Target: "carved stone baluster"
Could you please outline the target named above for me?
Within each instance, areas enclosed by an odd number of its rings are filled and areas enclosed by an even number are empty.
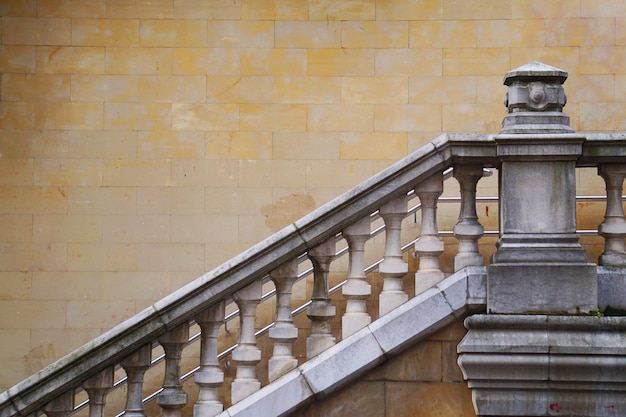
[[[294,324],[291,312],[291,304],[292,288],[297,279],[298,269],[298,264],[297,259],[293,259],[270,273],[270,277],[274,283],[276,288],[276,309],[275,324],[269,331],[269,335],[274,343],[273,355],[269,361],[268,368],[268,378],[270,382],[276,379],[288,371],[296,367],[298,363],[292,352],[294,342],[297,338],[298,330]]]
[[[383,219],[385,223],[385,249],[384,258],[379,267],[379,273],[383,280],[383,287],[379,297],[379,316],[382,316],[402,304],[408,300],[408,295],[404,290],[403,280],[408,272],[408,264],[403,258],[401,243],[401,224],[407,213],[407,196],[402,196],[383,205],[379,210],[379,214]]]
[[[307,310],[307,315],[311,322],[311,328],[310,333],[307,339],[307,359],[312,358],[335,344],[335,337],[331,335],[330,321],[336,314],[335,306],[331,304],[329,295],[328,280],[330,265],[336,254],[336,243],[334,235],[327,241],[312,249],[307,253],[313,265],[314,271],[314,280],[311,303]]]
[[[232,352],[232,358],[237,367],[236,375],[231,387],[231,399],[233,404],[239,401],[260,389],[261,384],[256,375],[256,365],[261,361],[261,350],[257,347],[255,333],[255,316],[256,308],[260,301],[262,294],[262,282],[258,280],[238,291],[233,294],[233,299],[239,307],[240,315],[240,330],[238,344],[237,348]]]
[[[216,415],[223,411],[223,405],[219,399],[219,395],[218,390],[224,380],[224,374],[219,366],[217,341],[220,327],[224,322],[225,316],[225,304],[222,300],[196,316],[196,321],[201,329],[200,368],[194,375],[194,380],[199,387],[199,393],[198,400],[194,406],[193,413],[195,417],[211,417]]]
[[[48,403],[43,407],[43,411],[44,411],[47,417],[66,417],[70,415],[73,411],[74,407],[74,391],[75,390],[71,389]]]
[[[414,191],[419,198],[421,203],[421,214],[422,221],[420,235],[414,246],[415,251],[419,258],[419,268],[415,275],[415,293],[416,295],[433,286],[444,278],[443,272],[441,271],[438,258],[443,253],[444,245],[438,234],[436,213],[437,207],[437,201],[443,190],[443,176],[440,172],[428,178],[424,181],[416,186]]]
[[[145,413],[142,400],[142,391],[145,371],[150,367],[151,359],[152,346],[148,344],[140,348],[128,357],[121,361],[121,365],[124,369],[127,375],[127,397],[125,411],[125,417],[145,417]]]
[[[189,334],[189,324],[186,322],[161,336],[158,340],[165,352],[165,373],[164,377],[163,390],[157,397],[157,403],[162,409],[162,417],[182,417],[182,408],[187,404],[187,395],[182,388],[180,377],[180,363],[182,351],[184,347],[188,342]]]
[[[84,390],[88,393],[89,401],[89,417],[103,417],[104,413],[104,408],[106,400],[106,396],[112,389],[114,381],[114,371],[113,367],[109,367],[85,381],[81,384]]]
[[[457,271],[467,266],[484,266],[484,258],[479,252],[478,241],[484,232],[484,228],[478,221],[478,217],[476,207],[476,187],[483,174],[483,167],[480,165],[458,165],[454,167],[453,175],[460,184],[461,205],[459,219],[454,228],[454,233],[459,242],[457,255],[454,260],[454,270]]]
[[[624,240],[626,236],[626,222],[623,209],[622,198],[623,183],[626,176],[626,165],[601,165],[598,169],[599,175],[603,178],[606,184],[606,189],[607,199],[605,217],[603,223],[599,225],[598,231],[600,235],[604,237],[605,241],[605,249],[599,260],[599,265],[612,265],[617,266],[626,264],[626,246]]]
[[[342,338],[344,339],[371,323],[371,318],[367,311],[366,301],[371,294],[371,287],[366,279],[364,261],[364,251],[365,245],[370,236],[370,218],[368,216],[363,219],[345,228],[343,232],[344,237],[348,243],[349,249],[349,269],[346,283],[342,288],[342,293],[346,300],[346,311],[342,318]]]

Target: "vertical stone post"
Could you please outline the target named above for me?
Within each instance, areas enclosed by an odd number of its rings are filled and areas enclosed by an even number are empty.
[[[89,399],[89,417],[104,417],[104,408],[106,400],[106,395],[110,392],[113,387],[114,381],[114,371],[113,367],[108,367],[94,376],[88,379],[81,384],[84,390],[88,393]]]
[[[605,180],[607,200],[604,222],[598,228],[599,234],[605,238],[605,249],[599,260],[599,265],[614,266],[622,266],[626,265],[626,247],[625,243],[626,231],[626,221],[623,208],[622,201],[623,182],[626,177],[626,167],[623,165],[617,165],[607,164],[598,167],[598,173]]]
[[[194,380],[199,387],[198,401],[194,405],[194,409],[193,413],[195,417],[211,417],[216,415],[223,411],[223,405],[219,399],[219,388],[224,380],[224,374],[220,368],[218,357],[218,343],[219,329],[224,322],[225,314],[225,302],[222,300],[196,316],[196,321],[201,329],[200,366],[199,370],[194,374]]]
[[[454,270],[457,271],[467,266],[484,266],[484,258],[479,252],[478,240],[484,234],[484,228],[478,221],[478,217],[476,207],[476,187],[483,174],[483,169],[482,165],[474,165],[460,164],[454,167],[453,175],[460,184],[461,205],[459,219],[454,228],[454,233],[459,242],[457,255],[454,260]]]
[[[48,417],[66,417],[70,415],[73,411],[74,407],[74,389],[70,389],[70,390],[62,394],[58,397],[51,401],[43,407],[43,410]]]
[[[162,417],[182,417],[182,408],[187,404],[187,395],[183,389],[180,378],[180,364],[183,348],[188,343],[189,335],[189,324],[186,322],[160,336],[158,340],[165,352],[165,372],[164,377],[163,390],[157,397],[156,402],[162,408]]]
[[[308,255],[313,265],[314,271],[314,279],[311,303],[307,310],[307,315],[311,321],[311,328],[309,336],[307,338],[307,359],[312,358],[335,344],[335,337],[331,334],[330,321],[336,314],[335,306],[331,304],[330,300],[328,284],[330,265],[336,254],[336,246],[335,237],[333,236],[325,242],[308,251]]]
[[[440,268],[439,261],[439,256],[443,253],[444,247],[443,241],[439,238],[436,215],[438,198],[443,193],[443,173],[437,173],[428,178],[416,186],[414,190],[421,203],[421,209],[422,221],[419,239],[415,242],[415,251],[418,256],[419,262],[418,270],[415,274],[415,294],[417,295],[436,284],[444,278],[444,275]]]
[[[342,318],[342,338],[344,339],[371,323],[371,318],[367,311],[367,307],[366,302],[371,294],[371,286],[366,280],[364,260],[364,255],[365,245],[370,236],[370,217],[368,216],[345,228],[343,232],[343,237],[347,240],[349,248],[349,267],[347,281],[342,288],[342,293],[346,300],[346,311]]]
[[[583,136],[575,134],[569,126],[569,117],[561,112],[566,100],[562,85],[568,75],[564,72],[536,61],[506,73],[504,83],[509,87],[506,102],[510,113],[504,118],[502,132],[495,138],[498,156],[501,160],[500,179],[500,197],[501,235],[488,272],[488,313],[549,313],[590,314],[597,310],[597,277],[595,265],[588,263],[576,230],[576,193],[575,172],[576,162],[582,153]]]
[[[387,203],[378,210],[385,223],[385,250],[383,262],[379,266],[379,272],[383,280],[383,287],[379,297],[379,316],[383,316],[408,300],[408,294],[404,291],[403,284],[403,280],[408,272],[408,264],[403,258],[401,243],[401,227],[402,221],[407,213],[407,196],[402,196]]]
[[[127,375],[127,395],[125,411],[125,416],[130,417],[145,417],[145,413],[142,398],[142,392],[145,372],[150,367],[152,347],[150,343],[140,348],[132,354],[121,361],[121,365],[124,369]]]
[[[293,286],[297,279],[298,273],[298,264],[297,257],[278,268],[270,272],[270,276],[276,288],[276,307],[275,324],[269,331],[269,336],[273,340],[274,344],[273,354],[268,363],[268,378],[270,382],[297,366],[298,362],[293,355],[293,344],[296,340],[298,335],[298,329],[294,324],[291,312],[292,290]]]

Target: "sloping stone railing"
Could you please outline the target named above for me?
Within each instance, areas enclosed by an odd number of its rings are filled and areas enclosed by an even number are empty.
[[[365,277],[364,254],[365,243],[370,235],[370,215],[377,211],[386,225],[384,256],[378,270],[383,282],[379,300],[379,317],[388,317],[410,298],[402,285],[409,268],[402,256],[400,241],[401,223],[407,211],[406,194],[413,190],[421,202],[421,230],[414,248],[420,262],[415,277],[415,294],[425,294],[445,279],[438,259],[444,249],[437,228],[437,201],[443,190],[443,172],[452,166],[461,191],[460,219],[454,229],[458,242],[454,271],[485,265],[485,261],[478,251],[478,239],[484,234],[476,213],[476,186],[485,167],[500,168],[495,135],[444,135],[248,250],[180,289],[0,395],[0,417],[26,416],[41,412],[49,416],[65,417],[74,410],[74,390],[81,386],[89,395],[90,417],[103,416],[106,394],[113,386],[113,371],[122,367],[128,377],[125,413],[134,417],[144,417],[142,398],[143,376],[150,363],[152,346],[157,342],[164,349],[165,357],[163,390],[156,397],[165,417],[178,417],[189,399],[180,384],[181,352],[188,340],[190,322],[196,322],[202,330],[199,368],[194,377],[200,394],[194,406],[194,415],[217,416],[224,409],[217,392],[224,379],[217,357],[218,331],[224,320],[225,300],[233,300],[240,309],[240,330],[238,344],[231,355],[238,371],[231,385],[231,403],[235,405],[261,389],[261,382],[256,373],[262,355],[256,344],[254,321],[263,279],[269,276],[276,286],[276,322],[269,332],[274,348],[267,372],[270,383],[298,366],[292,349],[298,333],[291,316],[290,293],[297,274],[297,259],[305,254],[314,266],[313,294],[307,312],[311,328],[306,340],[306,359],[317,357],[337,344],[329,325],[336,312],[328,293],[329,268],[335,256],[336,235],[340,234],[348,241],[349,267],[342,293],[346,301],[346,311],[342,318],[342,339],[365,332],[372,321],[365,304],[371,296],[371,287]],[[607,215],[599,230],[607,243],[600,262],[605,265],[624,265],[626,228],[621,201],[622,185],[626,172],[626,138],[620,134],[585,135],[577,166],[596,167],[607,183]]]

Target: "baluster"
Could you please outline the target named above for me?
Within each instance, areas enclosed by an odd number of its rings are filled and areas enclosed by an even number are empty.
[[[403,280],[408,272],[408,264],[403,258],[401,243],[401,224],[407,213],[407,197],[403,196],[387,203],[379,209],[379,214],[383,219],[385,223],[385,249],[384,258],[379,267],[379,273],[383,279],[383,287],[379,297],[379,316],[382,316],[402,304],[408,300],[408,295],[404,290]]]
[[[211,417],[216,415],[223,411],[223,405],[219,399],[219,388],[224,380],[224,374],[219,366],[218,353],[218,342],[219,330],[225,319],[225,302],[222,300],[196,316],[196,321],[201,329],[200,365],[199,369],[194,375],[194,381],[199,387],[199,393],[198,400],[194,407],[193,415],[196,417]]]
[[[364,251],[365,245],[370,236],[370,219],[368,215],[367,217],[345,228],[343,232],[344,237],[348,243],[349,249],[349,269],[346,283],[342,288],[342,293],[346,300],[346,311],[342,318],[342,338],[344,339],[371,323],[371,318],[367,311],[366,301],[371,294],[371,287],[366,279],[364,261]]]
[[[476,187],[483,174],[483,169],[481,165],[458,165],[454,167],[453,175],[460,184],[461,205],[459,219],[454,228],[454,233],[459,242],[457,255],[454,260],[454,270],[457,271],[467,266],[484,266],[484,258],[479,252],[478,241],[484,232],[484,228],[478,221],[478,217],[476,207]]]
[[[270,273],[270,277],[274,283],[277,292],[276,299],[277,304],[276,309],[275,324],[269,331],[269,335],[274,343],[273,355],[269,361],[268,368],[268,378],[270,382],[297,366],[297,360],[293,355],[292,351],[294,342],[297,338],[298,330],[294,324],[291,312],[291,304],[292,288],[297,279],[298,265],[297,259],[293,259]]]
[[[186,405],[187,401],[187,395],[182,388],[180,377],[180,363],[182,351],[184,347],[188,342],[189,334],[189,324],[186,322],[162,335],[158,340],[165,352],[165,373],[164,377],[163,390],[157,397],[157,404],[162,408],[162,417],[182,417],[182,407]]]
[[[112,389],[114,381],[114,371],[113,367],[109,367],[85,381],[81,384],[84,390],[88,393],[89,401],[89,417],[102,417],[104,414],[104,408],[106,400],[106,396]]]
[[[124,369],[127,375],[127,397],[125,409],[125,417],[145,417],[145,413],[142,400],[142,391],[145,371],[150,367],[152,347],[150,343],[140,348],[128,357],[121,361],[121,365]]]
[[[311,322],[311,328],[309,336],[307,338],[307,359],[312,358],[335,344],[335,337],[331,335],[330,321],[336,314],[335,306],[331,304],[329,295],[328,282],[328,278],[331,262],[334,258],[336,253],[336,243],[334,235],[325,242],[314,248],[307,253],[313,265],[314,271],[314,279],[311,303],[307,309],[307,315]]]
[[[256,308],[260,301],[262,294],[261,280],[258,280],[238,291],[233,294],[233,299],[239,307],[240,315],[240,328],[238,344],[237,348],[232,352],[232,358],[237,366],[236,376],[231,387],[231,399],[233,404],[239,401],[260,389],[261,384],[256,375],[256,365],[261,361],[261,350],[256,346],[255,327],[255,316]]]
[[[42,408],[45,413],[47,417],[66,417],[70,415],[73,411],[74,407],[74,390],[72,389],[62,394],[48,403]]]
[[[599,260],[599,265],[622,265],[626,264],[626,247],[624,239],[626,236],[626,222],[623,209],[622,198],[623,182],[626,176],[626,166],[609,164],[599,166],[598,173],[605,180],[607,197],[605,217],[603,223],[599,225],[598,230],[600,235],[604,237],[605,241],[605,249]]]
[[[422,221],[420,235],[414,247],[419,259],[419,265],[418,270],[415,275],[415,293],[416,295],[431,287],[443,279],[443,273],[440,269],[438,257],[443,253],[444,247],[443,241],[439,238],[438,234],[436,213],[437,207],[437,201],[443,190],[443,176],[440,172],[433,175],[415,187],[415,192],[419,197],[421,205],[421,215]]]

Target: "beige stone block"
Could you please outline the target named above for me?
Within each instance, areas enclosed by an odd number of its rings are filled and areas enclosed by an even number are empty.
[[[0,45],[0,71],[4,73],[15,72],[34,73],[36,66],[36,46],[10,45]]]
[[[564,87],[566,92],[568,102],[578,104],[584,102],[610,102],[615,101],[618,94],[619,75],[605,74],[592,75],[578,74],[571,74],[568,78]],[[565,112],[568,112],[569,109],[566,105]],[[618,99],[616,101],[623,101]]]
[[[616,20],[616,45],[625,45],[626,43],[626,18],[617,17]]]
[[[376,381],[413,381],[438,382],[442,380],[442,345],[440,342],[428,341],[422,341],[381,366],[377,368],[364,377],[365,380]]]
[[[0,146],[2,158],[62,158],[68,156],[68,142],[69,132],[65,131],[19,130],[5,131],[0,138]]]
[[[319,21],[312,20],[308,21],[279,21],[275,22],[275,48],[337,48],[341,47],[341,23],[337,22]]]
[[[249,20],[236,21],[208,21],[208,46],[218,48],[274,48],[274,22],[265,20]]]
[[[626,4],[619,0],[605,0],[601,2],[590,0],[581,0],[580,7],[581,13],[581,17],[613,17],[626,15]]]
[[[69,353],[103,333],[101,328],[92,329],[62,328],[60,329],[31,329],[31,343],[32,349],[28,356],[42,354],[42,346],[50,347],[50,352],[54,354],[53,360]],[[42,368],[40,367],[33,370],[33,372],[37,372]]]
[[[29,158],[28,159],[20,158],[0,158],[0,185],[11,185],[24,186],[33,184],[33,159]]]
[[[305,105],[295,104],[242,104],[239,106],[240,116],[240,130],[245,131],[298,131],[307,129],[307,109]]]
[[[71,19],[44,17],[35,18],[31,17],[13,17],[5,16],[2,20],[2,24],[3,44],[10,45],[67,45],[71,43]]]
[[[149,271],[160,272],[167,271],[172,272],[176,271],[181,272],[195,272],[199,274],[204,272],[204,245],[199,243],[172,243],[168,244],[140,244],[136,246],[137,258],[137,271]]]
[[[207,46],[207,25],[205,20],[155,20],[141,19],[139,26],[140,46],[155,47],[203,47]]]
[[[357,49],[324,48],[320,49],[307,49],[308,76],[334,76],[375,75],[375,51],[370,49]]]
[[[397,160],[407,155],[407,134],[403,132],[391,133],[371,132],[373,133],[342,133],[340,149],[341,159],[348,160],[371,160],[380,159]]]
[[[36,129],[76,130],[102,129],[102,105],[98,103],[32,102],[2,102],[0,106],[0,126],[5,129],[31,130]]]
[[[70,79],[69,75],[31,74],[2,74],[2,87],[1,91],[3,100],[10,101],[69,101],[70,95]]]
[[[47,46],[37,48],[36,58],[37,60],[37,71],[43,73],[82,74],[95,74],[104,73],[105,65],[105,48],[101,47]]]
[[[302,76],[306,75],[307,67],[307,51],[304,49],[266,49],[257,48],[253,49],[242,49],[240,59],[240,70],[242,75],[281,75]]]
[[[19,359],[13,358],[0,358],[0,366],[3,370],[2,374],[0,374],[0,390],[3,391],[7,390],[29,376],[31,374],[26,370],[28,365],[24,364],[28,361],[23,354]]]
[[[376,19],[376,0],[309,0],[309,20],[332,21],[363,20],[372,20]]]
[[[437,48],[462,47],[467,48],[476,47],[477,43],[477,28],[478,22],[471,20],[454,20],[450,21],[440,20],[434,21],[410,21],[409,44],[411,48]]]
[[[114,47],[106,47],[106,53],[105,66],[107,74],[149,74],[154,75],[171,74],[173,67],[173,48],[152,48]]]
[[[471,417],[476,415],[472,405],[471,392],[464,383],[421,383],[399,382],[388,382],[386,386],[386,417],[399,417],[409,415],[413,417],[431,417],[458,416]]]
[[[71,76],[71,101],[76,102],[135,102],[139,101],[139,87],[138,76],[134,75],[103,75],[99,74],[95,75],[80,74],[76,74]]]
[[[334,417],[356,415],[363,417],[375,417],[386,416],[385,411],[385,385],[383,382],[371,381],[358,381],[320,401],[316,401],[292,414],[295,417],[312,417],[321,416]]]
[[[240,50],[236,48],[175,48],[173,54],[173,73],[184,75],[205,75],[209,76],[222,75],[236,75],[240,74]]]
[[[273,136],[273,159],[301,160],[322,159],[339,159],[340,151],[340,140],[336,133],[332,132],[276,132]]]
[[[588,18],[584,19],[552,19],[546,22],[546,46],[578,46],[609,45],[615,45],[616,24],[614,18]]]
[[[413,152],[435,139],[438,135],[438,133],[432,132],[417,132],[413,131],[408,133],[408,151]]]
[[[201,0],[174,0],[174,19],[196,19],[219,20],[241,20],[241,0],[220,0],[208,2]]]
[[[239,173],[238,161],[234,160],[222,160],[216,159],[214,160],[172,160],[172,184],[180,186],[222,186],[229,187],[238,185]]]
[[[131,19],[108,19],[87,18],[83,19],[73,19],[71,31],[72,35],[72,44],[82,46],[119,46],[130,47],[139,45],[139,21]]]
[[[332,104],[328,105],[309,105],[307,112],[307,130],[327,132],[332,131],[340,132],[353,131],[372,131],[374,126],[374,106],[366,104]]]
[[[544,46],[546,42],[545,24],[543,20],[535,19],[526,19],[522,20],[490,20],[482,21],[476,26],[477,46],[482,47],[515,47],[528,46],[540,47]]]
[[[269,21],[276,20],[307,20],[308,14],[308,0],[265,0],[261,2],[250,0],[242,0],[241,5],[241,16],[243,20],[265,20]]]
[[[172,227],[171,238],[172,242],[197,243],[217,243],[221,242],[236,243],[238,234],[238,217],[230,213],[227,215],[176,215],[172,216]]]
[[[135,188],[129,187],[69,187],[67,190],[68,197],[67,202],[68,207],[67,210],[68,214],[107,214],[109,215],[134,213],[137,206],[137,193]]]
[[[300,187],[305,185],[305,166],[301,161],[285,160],[241,160],[239,163],[239,185],[245,187],[266,187],[271,184],[274,187]]]
[[[48,0],[38,5],[37,12],[38,16],[69,17],[96,17],[101,18],[105,16],[105,0],[94,0],[90,1],[76,0]]]
[[[372,161],[322,160],[312,160],[307,162],[306,167],[306,183],[307,187],[336,187],[330,193],[333,198],[339,195],[337,188],[343,188],[352,187],[374,175]],[[320,204],[326,202],[323,197],[314,199]]]
[[[206,92],[206,101],[210,103],[270,103],[274,101],[274,76],[209,76],[206,80],[207,85]]]
[[[104,130],[169,130],[172,125],[172,109],[171,105],[164,103],[104,103]]]
[[[0,288],[0,300],[11,300],[30,299],[32,286],[32,272],[24,271],[2,271],[0,274],[0,278],[3,284]],[[6,216],[10,218],[15,216]]]
[[[161,159],[174,158],[178,159],[185,158],[200,158],[205,154],[204,147],[204,132],[160,132],[148,131],[146,132],[139,132],[138,137],[138,149],[140,158],[151,159]]]
[[[541,18],[547,19],[554,18],[576,18],[580,17],[580,4],[579,0],[550,0],[538,2],[529,2],[525,0],[511,0],[511,17],[514,19]]]
[[[618,102],[626,102],[626,74],[614,74],[614,81],[615,95],[614,100]],[[569,92],[569,88],[565,91]],[[606,101],[611,101],[610,99]]]
[[[389,104],[393,103],[398,104],[404,104],[408,102],[408,77],[404,76],[388,77],[343,77],[341,84],[341,94],[342,102],[346,103]]]
[[[36,214],[33,219],[33,241],[45,243],[50,242],[101,242],[103,237],[103,224],[101,215],[56,215]]]
[[[36,16],[37,12],[37,0],[28,0],[26,1],[14,1],[4,2],[0,4],[0,15],[5,16],[21,16],[25,17],[28,16],[32,17]]]
[[[504,95],[506,94],[507,88],[503,83],[503,77],[501,76],[491,75],[493,76],[482,76],[476,77],[476,102],[480,104],[501,104],[504,108],[503,99]]]
[[[173,19],[174,5],[172,0],[152,0],[148,1],[136,0],[106,0],[106,18],[129,18],[152,19]]]
[[[498,133],[501,127],[502,119],[506,116],[507,112],[505,107],[499,104],[443,104],[442,109],[442,130],[445,132],[465,132]]]
[[[114,272],[101,275],[102,295],[102,300],[117,300],[121,299],[134,300],[147,300],[153,303],[168,295],[170,291],[170,274],[165,272]]]
[[[131,271],[136,270],[136,250],[135,246],[129,244],[115,243],[71,243],[67,245],[67,271]]]
[[[440,131],[442,127],[441,105],[435,104],[418,104],[392,105],[377,105],[375,109],[375,129],[377,132],[384,131],[390,132],[413,131]]]
[[[449,48],[443,49],[442,60],[443,58],[443,75],[502,75],[510,70],[510,57],[509,48],[494,47],[492,48]]]
[[[570,74],[579,73],[580,59],[580,49],[577,47],[555,47],[531,48],[512,48],[510,52],[511,54],[511,68],[515,68],[533,61],[537,60],[559,68],[566,68]]]
[[[104,130],[95,131],[73,131],[69,132],[69,137],[68,156],[72,158],[94,158],[117,159],[132,159],[137,157],[137,136],[137,132],[131,131],[114,131]]]
[[[238,130],[240,117],[239,106],[235,104],[190,104],[174,103],[172,106],[172,130],[179,130],[211,131],[230,130]]]
[[[170,164],[168,160],[158,159],[160,160],[107,160],[103,162],[103,176],[102,181],[104,186],[151,186],[168,185],[170,174]]]
[[[34,166],[34,184],[41,186],[97,186],[102,185],[103,167],[102,161],[97,159],[36,159]]]
[[[16,243],[0,243],[0,260],[5,271],[23,271],[46,270],[64,270],[67,266],[66,262],[67,254],[67,245],[63,243],[57,243],[35,244],[18,242]]]
[[[468,19],[484,20],[499,19],[510,19],[511,15],[511,0],[477,0],[470,2],[462,0],[443,0],[443,19],[457,19],[461,20]]]
[[[141,187],[136,190],[137,201],[136,205],[138,214],[143,215],[151,214],[154,215],[170,215],[179,214],[183,215],[200,214],[204,213],[204,189],[201,187]]]
[[[205,152],[203,156],[209,159],[268,159],[272,158],[272,149],[273,145],[272,138],[272,133],[268,132],[206,132]]]
[[[7,300],[0,303],[0,328],[6,329],[43,328],[61,328],[65,326],[66,318],[66,301],[38,300],[34,301],[26,300],[15,301]]]
[[[286,226],[294,222],[297,218],[281,216],[247,215],[239,216],[239,233],[237,239],[241,242],[247,242],[249,246],[251,246],[265,239]]]
[[[101,298],[102,289],[102,273],[84,272],[62,272],[34,271],[32,281],[32,300],[95,300]]]
[[[274,188],[272,191],[272,204],[267,206],[262,207],[261,212],[266,215],[291,216],[296,216],[301,217],[311,212],[318,206],[312,196],[305,187],[300,188]]]
[[[249,187],[245,186],[236,188],[216,187],[205,187],[205,213],[213,215],[222,215],[226,213],[230,215],[240,215],[252,213],[260,213],[268,207],[272,206],[274,202],[272,188],[268,187]]]
[[[0,214],[8,214],[57,213],[63,214],[67,212],[67,191],[62,187],[42,187],[20,186],[0,186],[0,197],[4,203],[0,207]]]
[[[67,303],[67,328],[74,328],[89,329],[93,328],[108,329],[120,323],[135,314],[135,303],[131,300],[69,300]]]
[[[113,215],[111,216],[103,216],[102,221],[102,242],[125,243],[133,243],[138,242],[142,243],[159,242],[169,242],[171,233],[171,223],[169,215]]]
[[[0,229],[3,233],[3,242],[28,242],[32,241],[33,233],[33,222],[32,215],[2,215],[0,218]]]
[[[580,48],[580,64],[578,68],[580,73],[591,74],[603,74],[620,73],[626,61],[626,46],[585,46]]]
[[[403,1],[384,0],[376,2],[376,18],[379,20],[399,20],[420,21],[441,19],[443,14],[443,0],[431,0],[419,2]]]
[[[341,79],[337,77],[284,76],[274,77],[275,95],[275,101],[279,103],[295,103],[324,104],[339,103],[341,100]]]
[[[619,116],[626,110],[626,103],[580,103],[579,107],[580,111],[580,130],[585,131],[622,131],[626,129],[626,120]]]
[[[3,357],[16,359],[24,357],[24,352],[27,352],[30,348],[30,333],[29,329],[0,329],[0,338],[3,342]]]
[[[409,45],[409,25],[407,21],[348,21],[342,23],[342,48],[407,48]]]
[[[477,100],[477,77],[469,76],[442,77],[438,76],[417,76],[409,78],[409,103],[421,103],[425,104],[430,103],[475,103]],[[501,84],[501,76],[497,81]]]
[[[442,50],[438,48],[421,48],[419,49],[380,49],[376,51],[375,66],[377,76],[395,76],[436,75],[442,75]]]

